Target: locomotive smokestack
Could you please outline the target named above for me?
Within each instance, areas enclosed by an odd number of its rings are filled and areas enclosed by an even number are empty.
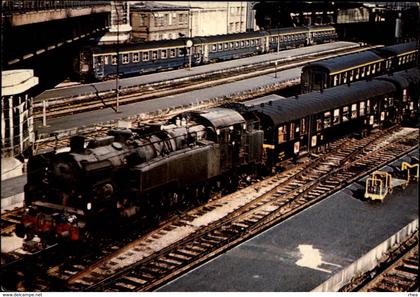
[[[70,146],[71,152],[78,153],[82,153],[84,150],[85,137],[81,136],[74,136],[70,138]]]

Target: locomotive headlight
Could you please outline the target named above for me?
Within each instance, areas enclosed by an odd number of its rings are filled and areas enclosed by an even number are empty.
[[[88,209],[86,210],[91,210],[92,206],[92,203],[90,202],[88,202],[86,208]]]

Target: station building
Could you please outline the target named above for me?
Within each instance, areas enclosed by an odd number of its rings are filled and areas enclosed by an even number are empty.
[[[38,77],[35,77],[33,70],[27,69],[12,70],[2,71],[1,108],[1,180],[7,179],[22,174],[23,166],[23,162],[18,160],[27,149],[33,144],[34,136],[32,109],[32,90],[38,83]]]

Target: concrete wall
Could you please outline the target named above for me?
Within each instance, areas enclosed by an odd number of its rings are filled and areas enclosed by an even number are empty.
[[[362,274],[373,269],[393,246],[398,245],[413,234],[418,231],[418,219],[416,219],[398,232],[383,242],[347,267],[336,274],[325,282],[311,291],[320,292],[337,292],[340,288],[349,283],[354,276]]]
[[[98,5],[94,7],[72,8],[61,9],[59,10],[50,10],[29,12],[21,14],[12,14],[11,19],[11,25],[14,26],[26,25],[31,24],[49,21],[69,18],[70,17],[76,17],[94,14],[99,13],[110,12],[111,10],[110,6],[105,6],[99,7]]]

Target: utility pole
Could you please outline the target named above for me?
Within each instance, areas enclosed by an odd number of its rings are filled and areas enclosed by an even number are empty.
[[[116,111],[118,114],[119,110],[119,66],[120,62],[119,43],[119,22],[120,18],[117,6],[115,5],[115,9],[117,18],[116,22],[117,28],[117,51],[116,49],[117,55],[117,67],[116,83]]]

